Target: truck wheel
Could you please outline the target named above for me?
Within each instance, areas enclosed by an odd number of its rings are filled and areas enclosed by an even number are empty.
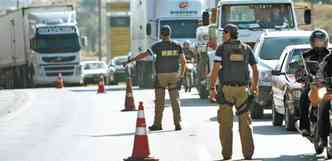
[[[255,101],[255,105],[252,109],[251,107],[251,115],[253,119],[259,119],[263,118],[264,108],[264,107],[260,105],[256,102]]]
[[[288,97],[286,97],[285,100],[285,125],[287,130],[290,131],[296,131],[295,124],[295,122],[294,115],[290,113],[289,108],[287,103],[288,101]]]
[[[209,90],[208,92],[207,87],[200,85],[198,86],[198,90],[200,98],[201,99],[207,99],[209,95]]]
[[[276,110],[276,108],[273,102],[272,105],[272,122],[273,126],[282,126],[283,120],[283,115],[279,114]]]
[[[327,159],[332,159],[332,150],[330,146],[331,146],[330,144],[326,151]]]

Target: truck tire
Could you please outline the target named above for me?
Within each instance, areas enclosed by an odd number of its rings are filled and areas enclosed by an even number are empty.
[[[260,105],[256,102],[255,101],[255,105],[252,109],[251,107],[251,115],[253,119],[259,119],[263,118],[264,112],[264,107]]]
[[[200,99],[207,99],[209,95],[209,91],[208,91],[206,86],[202,85],[198,85],[198,94],[199,92]]]
[[[288,97],[286,97],[285,100],[285,124],[287,131],[296,131],[295,122],[294,115],[290,113],[289,108],[287,103],[288,101]]]
[[[273,126],[282,126],[283,120],[283,115],[279,114],[276,110],[276,108],[273,102],[272,105],[272,122]]]

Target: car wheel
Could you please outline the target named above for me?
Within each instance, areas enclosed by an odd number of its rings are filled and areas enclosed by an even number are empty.
[[[285,125],[287,130],[290,131],[296,131],[295,124],[295,122],[294,115],[290,113],[289,108],[287,102],[289,101],[287,96],[285,99],[285,104],[284,102],[285,106],[284,105],[285,109]]]
[[[283,120],[283,115],[277,112],[276,109],[274,102],[272,104],[272,122],[273,126],[282,126]]]
[[[264,107],[259,104],[256,102],[255,101],[255,105],[252,109],[251,107],[251,115],[253,119],[259,119],[263,118],[264,112]]]

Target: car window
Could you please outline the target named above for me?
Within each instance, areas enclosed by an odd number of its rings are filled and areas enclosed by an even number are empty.
[[[297,50],[293,50],[293,52],[291,52],[288,64],[288,67],[286,71],[287,74],[295,74],[296,71],[301,68],[304,68],[304,64],[302,54],[303,56],[303,53],[307,50],[301,49],[295,49]]]
[[[260,52],[259,55],[260,58],[266,60],[274,60],[279,59],[281,54],[285,47],[291,45],[304,44],[308,44],[309,42],[309,37],[305,36],[301,36],[303,37],[280,37],[266,38],[263,44]]]
[[[84,70],[88,70],[99,69],[104,69],[107,67],[102,63],[88,63],[84,65]]]
[[[126,57],[119,57],[121,58],[116,58],[112,60],[112,64],[115,65],[123,65],[126,61],[127,63],[128,58]]]

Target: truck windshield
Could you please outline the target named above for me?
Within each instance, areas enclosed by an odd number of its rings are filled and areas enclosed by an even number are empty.
[[[241,29],[259,29],[280,28],[294,28],[295,24],[294,25],[294,20],[292,8],[290,4],[248,4],[242,5],[223,5],[221,12],[221,24],[222,28],[225,24],[231,23],[236,24]]]
[[[261,59],[268,60],[274,60],[279,59],[280,55],[281,55],[284,48],[290,45],[307,44],[309,44],[309,37],[305,36],[300,36],[302,37],[281,37],[275,38],[277,37],[270,38],[266,38],[264,42],[261,50],[259,54],[259,56]]]
[[[35,41],[32,46],[31,49],[39,53],[61,53],[76,52],[80,50],[80,44],[79,39],[77,34],[58,34],[56,35],[40,35],[36,36]]]
[[[160,27],[164,25],[168,25],[170,26],[172,31],[171,38],[180,38],[178,39],[185,38],[195,38],[196,36],[196,30],[198,26],[198,20],[164,20],[160,21]]]

